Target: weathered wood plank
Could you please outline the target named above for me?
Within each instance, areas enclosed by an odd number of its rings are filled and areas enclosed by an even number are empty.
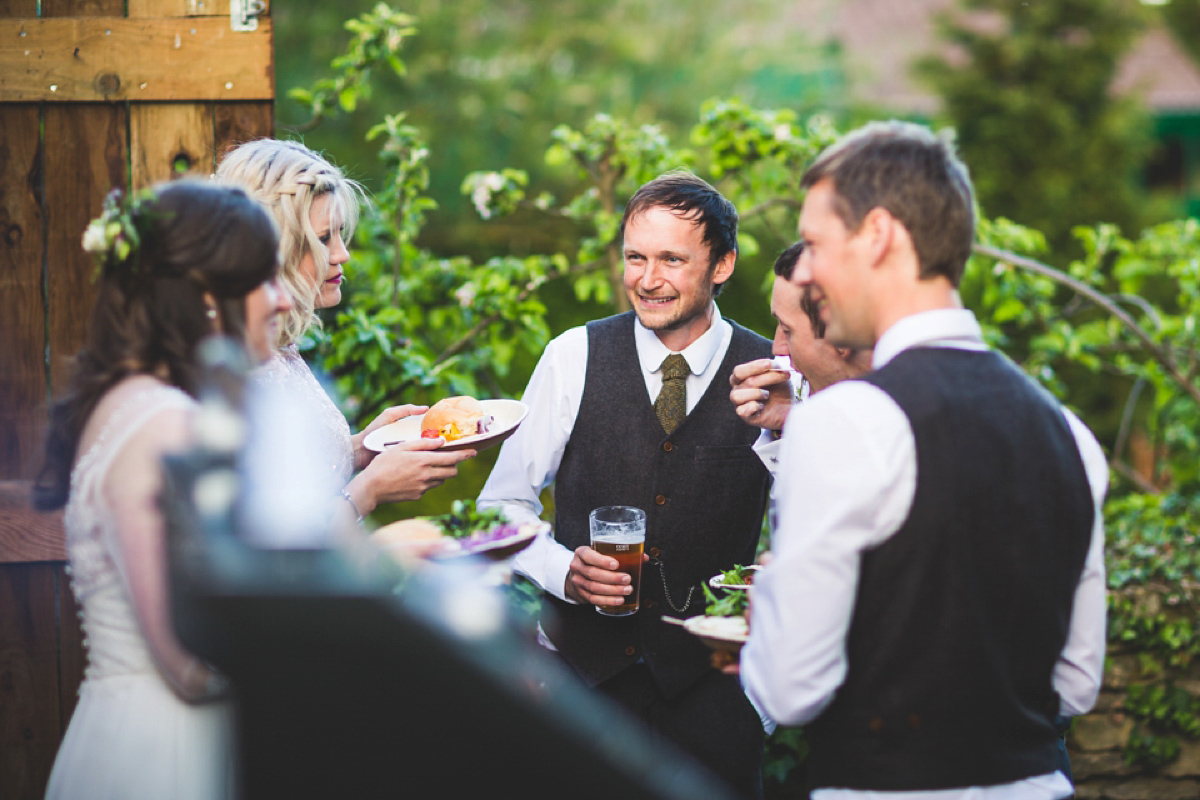
[[[128,14],[129,18],[142,17],[159,17],[230,16],[230,0],[128,0]],[[269,11],[270,3],[265,1],[265,5]],[[260,20],[265,15],[259,14]]]
[[[67,17],[120,17],[124,15],[124,0],[41,0],[41,14],[32,13],[27,16],[32,17],[40,16],[44,18]]]
[[[170,19],[75,18],[0,20],[0,102],[37,101],[65,101],[264,100],[274,97],[271,19],[260,19],[258,30],[251,32],[232,32],[227,16]]]
[[[44,561],[63,561],[67,558],[61,512],[47,513],[38,512],[31,507],[29,500],[31,481],[0,481],[0,563]]]
[[[43,218],[41,206],[42,152],[39,145],[40,114],[36,104],[0,105],[0,283],[0,387],[0,479],[31,477],[39,464],[46,391],[44,320],[45,309],[42,292]]]
[[[90,256],[81,249],[81,236],[89,221],[100,213],[104,197],[111,188],[129,185],[125,174],[126,144],[126,110],[120,105],[77,104],[55,105],[45,107],[45,135],[47,152],[45,201],[47,225],[47,272],[49,369],[51,390],[54,396],[64,390],[70,369],[70,359],[83,344],[94,298],[93,277],[95,266]]]
[[[132,181],[135,190],[160,182],[180,177],[186,174],[204,177],[211,175],[215,168],[213,130],[213,112],[211,104],[152,104],[137,103],[130,106],[130,142]]]
[[[56,605],[56,566],[52,564],[0,564],[0,637],[0,774],[3,778],[4,797],[21,800],[43,797],[46,783],[63,732],[61,720]]]
[[[37,16],[37,0],[0,0],[0,18],[31,18]]]
[[[273,104],[261,102],[214,103],[215,131],[215,153],[218,163],[228,149],[247,141],[271,136],[274,128]]]

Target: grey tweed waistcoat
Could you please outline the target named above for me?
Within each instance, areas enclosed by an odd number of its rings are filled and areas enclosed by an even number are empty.
[[[640,611],[631,617],[603,617],[590,605],[573,605],[550,597],[542,624],[554,645],[586,682],[596,686],[642,658],[667,697],[687,688],[709,669],[708,648],[680,628],[660,621],[663,614],[685,617],[703,612],[704,596],[697,587],[684,610],[670,608],[667,599],[681,607],[691,588],[732,565],[752,563],[767,499],[769,475],[751,447],[760,432],[738,418],[728,398],[730,374],[734,365],[770,355],[770,342],[733,322],[732,341],[709,387],[681,425],[667,437],[656,416],[641,373],[634,341],[632,312],[588,323],[588,365],[580,410],[557,475],[555,487],[555,537],[570,550],[589,543],[588,514],[603,505],[632,505],[647,511],[647,552],[653,560],[643,568]]]

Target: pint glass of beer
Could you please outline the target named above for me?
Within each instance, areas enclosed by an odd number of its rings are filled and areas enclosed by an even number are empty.
[[[627,616],[637,612],[639,605],[640,585],[646,528],[646,514],[642,509],[626,506],[605,506],[593,510],[589,516],[591,541],[591,548],[602,554],[618,560],[618,571],[630,574],[632,591],[620,606],[595,606],[599,613],[611,616]]]

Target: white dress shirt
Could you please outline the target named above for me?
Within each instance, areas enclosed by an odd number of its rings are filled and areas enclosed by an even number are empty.
[[[586,377],[588,349],[586,328],[581,326],[564,332],[548,344],[533,373],[522,399],[530,407],[526,420],[502,446],[498,459],[476,502],[479,509],[501,508],[512,521],[536,521],[543,510],[539,493],[554,480],[578,414]],[[681,352],[692,371],[686,380],[687,413],[691,412],[712,381],[726,353],[732,337],[732,327],[721,316],[714,303],[710,328]],[[513,569],[553,595],[569,602],[576,602],[565,596],[565,582],[573,553],[546,532],[513,558]],[[653,332],[634,319],[634,342],[650,403],[657,397],[662,385],[661,364],[671,352]]]
[[[909,514],[915,493],[917,464],[913,432],[902,409],[883,390],[862,381],[845,381],[823,391],[793,410],[787,419],[777,482],[781,521],[773,539],[773,559],[755,578],[751,635],[741,657],[741,677],[750,699],[780,724],[801,725],[817,717],[830,702],[847,673],[845,645],[855,599],[862,553],[883,543],[899,529]],[[1084,463],[1096,510],[1092,539],[1076,591],[1067,641],[1053,672],[1053,685],[1061,699],[1061,713],[1070,717],[1087,711],[1094,703],[1102,677],[1106,637],[1102,506],[1107,486],[1107,462],[1098,443],[1076,415],[1064,410]],[[916,345],[985,350],[979,326],[969,310],[939,310],[906,317],[885,332],[874,350],[873,367],[880,368],[902,351]],[[827,789],[813,793],[814,800],[881,798],[889,800],[1053,800],[1071,795],[1071,783],[1060,771],[1008,784],[931,791],[879,792]]]

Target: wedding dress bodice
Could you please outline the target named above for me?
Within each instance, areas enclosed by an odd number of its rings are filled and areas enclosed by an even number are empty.
[[[162,384],[137,391],[123,402],[104,423],[99,436],[79,459],[72,473],[69,498],[64,517],[72,589],[79,603],[85,645],[88,651],[87,678],[153,671],[154,667],[146,642],[139,628],[130,597],[123,580],[115,523],[103,495],[103,486],[112,461],[126,441],[154,415],[165,410],[194,407],[195,401],[179,389]]]

